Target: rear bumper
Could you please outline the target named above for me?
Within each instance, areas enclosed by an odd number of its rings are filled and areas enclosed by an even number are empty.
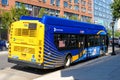
[[[35,68],[44,69],[43,65],[41,64],[39,64],[31,62],[24,61],[11,58],[8,58],[8,62],[17,64],[25,66],[34,67]]]

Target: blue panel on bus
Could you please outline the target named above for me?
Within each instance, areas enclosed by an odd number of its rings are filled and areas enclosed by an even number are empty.
[[[21,15],[20,20],[38,20],[40,23],[42,19],[40,18],[28,16],[22,16]]]
[[[59,18],[54,16],[44,16],[41,18],[27,16],[23,16],[19,19],[22,20],[38,20],[38,21],[43,23],[45,26],[46,28],[47,26],[45,25],[51,25],[57,27],[61,27],[59,26],[66,28],[64,27],[69,27],[70,29],[70,27],[74,28],[72,27],[77,28],[82,28],[86,30],[89,30],[91,32],[92,31],[93,33],[93,30],[96,30],[96,32],[102,30],[106,32],[107,32],[105,28],[103,28],[105,27],[100,25],[94,24],[83,22],[78,21],[74,20],[71,20],[63,18]],[[82,30],[81,32],[83,32]]]
[[[43,16],[42,21],[44,24],[55,25],[63,26],[68,27],[74,27],[72,26],[80,28],[81,27],[82,27],[90,29],[96,29],[101,30],[105,30],[105,28],[103,26],[89,23],[77,21],[75,20],[69,20],[64,18],[60,18],[52,16]]]
[[[100,55],[100,46],[96,46],[98,47],[89,47],[88,50],[88,56],[91,57],[95,57]]]

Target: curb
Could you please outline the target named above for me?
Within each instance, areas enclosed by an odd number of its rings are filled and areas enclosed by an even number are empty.
[[[0,55],[7,54],[8,54],[8,51],[0,51]]]
[[[74,78],[72,76],[68,77],[61,77],[61,70],[59,71],[57,71],[43,76],[38,78],[32,80],[74,80]]]

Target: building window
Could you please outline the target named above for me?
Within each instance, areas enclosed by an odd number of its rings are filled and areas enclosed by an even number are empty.
[[[56,6],[60,6],[60,0],[56,0]]]
[[[72,9],[72,5],[69,5],[69,8]]]
[[[16,8],[20,8],[21,7],[21,3],[20,2],[16,2],[15,4]]]
[[[85,16],[82,15],[81,17],[81,21],[88,22],[88,20],[91,20],[91,17]]]
[[[33,14],[36,18],[37,17],[39,13],[39,9],[40,11],[39,7],[35,6],[33,6],[33,10],[34,8],[33,12],[34,10]]]
[[[8,5],[8,0],[1,0],[2,5],[4,6]]]
[[[78,0],[74,0],[74,3],[78,3]]]
[[[92,3],[88,2],[88,7],[91,8],[92,7]]]
[[[25,3],[25,8],[30,11],[32,11],[32,5],[26,4]]]
[[[69,0],[70,4],[72,1],[73,0]]]
[[[68,19],[72,16],[74,16],[78,18],[79,16],[80,15],[71,13],[67,12],[64,12],[64,16]]]
[[[75,5],[77,6],[74,6],[74,10],[79,10],[79,6]]]
[[[82,12],[86,12],[86,8],[84,7],[82,7]]]
[[[81,4],[85,6],[86,5],[86,1],[82,0],[81,0]]]
[[[47,10],[47,15],[55,16],[59,16],[60,11],[52,9],[47,9],[46,12]]]
[[[50,4],[55,5],[55,0],[50,0]]]
[[[45,4],[47,0],[43,0],[43,1]]]
[[[91,14],[93,12],[90,10],[88,10],[88,13]]]
[[[68,7],[68,4],[65,0],[64,3],[64,7]]]

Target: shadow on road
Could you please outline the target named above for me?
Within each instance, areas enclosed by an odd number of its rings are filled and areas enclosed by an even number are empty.
[[[63,67],[58,68],[54,69],[40,69],[36,68],[28,67],[25,66],[25,67],[18,65],[16,65],[10,68],[14,69],[26,72],[35,74],[40,75],[44,75],[55,71],[63,69]]]

